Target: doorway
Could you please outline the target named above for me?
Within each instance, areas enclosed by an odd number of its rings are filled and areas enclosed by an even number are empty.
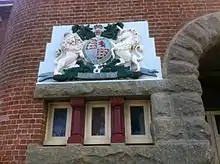
[[[213,150],[214,152],[215,150],[215,156],[216,164],[220,164],[220,43],[218,43],[218,44],[210,49],[200,60],[200,65],[199,69],[200,75],[199,79],[201,83],[203,91],[203,93],[202,97],[206,113],[206,120],[209,124],[211,128],[211,132],[212,138],[211,142]]]

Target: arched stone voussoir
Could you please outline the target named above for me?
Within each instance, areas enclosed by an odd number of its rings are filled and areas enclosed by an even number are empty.
[[[183,33],[191,38],[197,42],[203,47],[209,46],[207,45],[209,44],[211,37],[210,39],[210,35],[208,31],[196,21],[192,23],[185,27],[182,32]],[[197,55],[199,55],[202,53],[197,53]]]
[[[171,60],[182,61],[187,62],[194,65],[194,66],[199,67],[197,66],[199,65],[198,58],[192,50],[188,50],[183,47],[181,47],[177,45],[173,44],[170,48],[170,53],[168,57],[169,57],[169,61]]]
[[[205,52],[213,46],[219,41],[220,35],[220,14],[218,13],[214,13],[216,14],[212,14],[205,16],[207,17],[202,17],[201,19],[197,19],[194,24],[196,24],[198,25],[206,31],[206,33],[203,33],[203,36],[209,37],[209,41],[206,46],[205,44],[203,47]],[[198,33],[197,36],[199,35]]]
[[[206,52],[213,46],[217,44],[220,40],[220,12],[215,12],[217,13],[212,13],[198,18],[192,21],[187,24],[174,36],[169,45],[164,56],[163,65],[163,75],[164,77],[168,77],[173,74],[177,75],[177,73],[176,69],[173,69],[173,64],[171,64],[170,60],[180,61],[179,64],[180,69],[182,66],[181,62],[186,62],[195,66],[195,68],[198,68],[199,59],[200,59],[202,55]],[[184,72],[184,76],[188,74],[190,77],[192,74],[192,69],[189,69]],[[180,71],[180,76],[182,75]],[[196,73],[195,75],[200,75]],[[177,65],[174,67],[178,67]]]
[[[196,56],[198,56],[203,53],[203,48],[202,44],[193,37],[183,32],[180,34],[179,34],[174,42],[174,44],[180,46],[178,47],[186,48],[184,49],[192,51],[194,52]]]
[[[199,74],[199,72],[196,66],[194,66],[194,65],[184,61],[169,60],[168,67],[167,67],[168,69],[167,70],[168,74],[175,75],[173,74],[178,75],[193,75],[198,76]]]

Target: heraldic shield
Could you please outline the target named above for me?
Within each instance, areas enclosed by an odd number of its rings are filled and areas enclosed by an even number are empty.
[[[111,58],[111,50],[112,46],[110,42],[107,38],[101,37],[96,37],[87,41],[84,46],[83,49],[84,56],[86,60],[90,63],[94,64],[95,65],[102,65],[109,61]]]

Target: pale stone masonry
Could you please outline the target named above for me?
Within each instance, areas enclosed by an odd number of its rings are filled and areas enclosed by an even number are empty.
[[[67,149],[63,148],[44,148],[34,145],[29,146],[28,151],[28,160],[32,163],[36,163],[47,160],[55,160],[51,154],[60,154],[55,158],[65,163],[71,162],[76,163],[124,163],[143,163],[162,164],[160,163],[179,164],[213,164],[215,159],[211,150],[211,136],[209,124],[205,120],[204,109],[201,97],[202,90],[199,81],[197,80],[198,72],[198,59],[202,56],[203,52],[216,42],[220,35],[220,13],[215,13],[198,19],[184,27],[171,42],[168,48],[167,53],[164,59],[164,75],[165,79],[160,81],[144,81],[132,82],[108,83],[108,88],[104,83],[78,84],[56,84],[47,86],[39,85],[36,89],[35,96],[42,98],[45,96],[52,97],[68,95],[69,96],[77,95],[94,96],[100,95],[105,96],[109,90],[118,95],[140,95],[151,96],[152,113],[152,117],[151,131],[153,135],[154,145],[149,146],[126,146],[122,145],[106,147],[86,147],[69,145]],[[74,92],[67,92],[71,88]]]

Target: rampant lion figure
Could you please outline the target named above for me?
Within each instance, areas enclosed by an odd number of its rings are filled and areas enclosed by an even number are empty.
[[[111,50],[114,59],[116,56],[119,57],[120,62],[115,65],[129,64],[131,68],[132,64],[136,66],[136,70],[134,71],[140,71],[140,66],[139,62],[143,59],[143,56],[139,53],[143,52],[142,47],[140,44],[140,37],[135,29],[126,29],[124,30],[119,27],[118,27],[120,30],[116,41],[114,44],[111,40],[113,47]]]
[[[81,39],[76,33],[66,33],[60,47],[60,49],[58,49],[56,53],[56,57],[55,61],[56,67],[54,73],[54,75],[58,75],[62,74],[63,70],[66,69],[77,67],[79,67],[79,65],[75,63],[77,63],[79,57],[84,58],[83,52],[82,51],[84,42]]]

